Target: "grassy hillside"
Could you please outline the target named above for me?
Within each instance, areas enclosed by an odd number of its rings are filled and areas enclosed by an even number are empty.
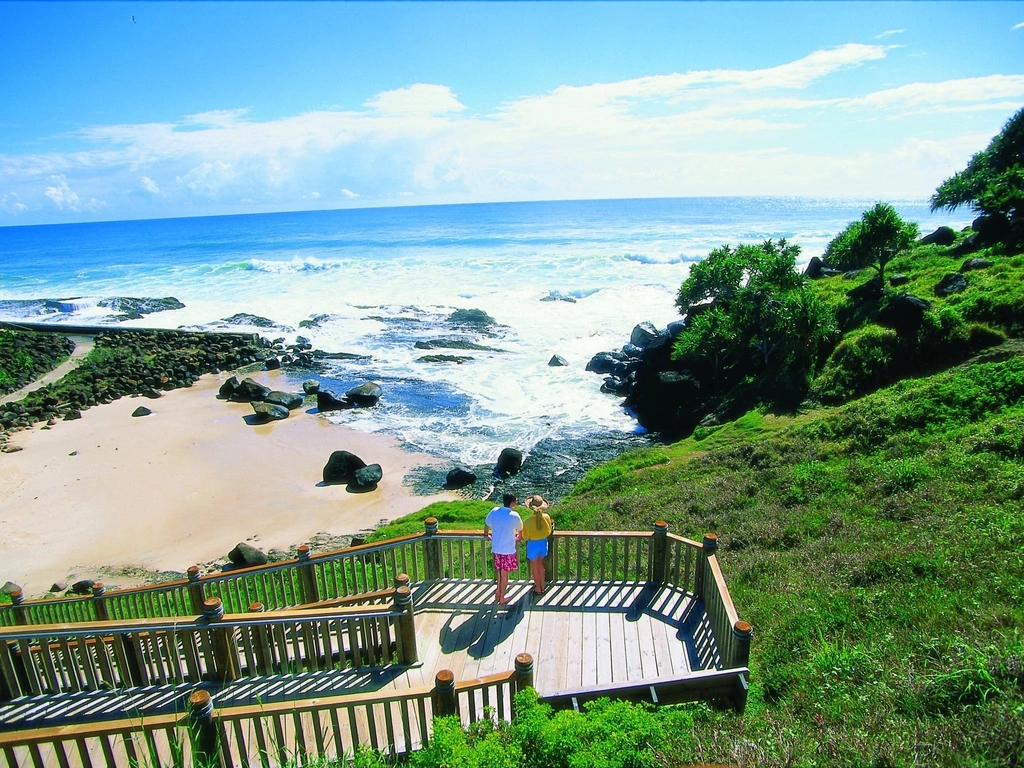
[[[673,531],[696,538],[708,530],[720,534],[722,566],[740,614],[754,625],[751,696],[743,718],[703,706],[686,708],[694,721],[692,738],[658,759],[674,766],[707,759],[757,765],[1018,765],[1024,757],[1024,361],[1012,342],[986,356],[933,376],[903,381],[843,406],[788,415],[752,412],[737,421],[673,444],[628,454],[592,471],[553,512],[563,529],[629,529],[665,518]],[[478,526],[489,504],[463,503],[433,507],[376,535],[419,530],[426,514],[439,515],[447,528]]]

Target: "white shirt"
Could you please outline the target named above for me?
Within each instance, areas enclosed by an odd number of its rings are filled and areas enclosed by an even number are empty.
[[[501,506],[492,509],[485,519],[485,525],[491,529],[491,549],[493,554],[508,555],[516,554],[516,532],[522,530],[523,524],[520,515],[509,507]]]

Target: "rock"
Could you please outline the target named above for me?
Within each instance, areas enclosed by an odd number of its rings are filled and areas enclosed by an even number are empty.
[[[470,356],[463,356],[443,354],[436,354],[432,355],[427,355],[417,358],[417,362],[428,363],[449,363],[462,364],[473,360],[474,358]]]
[[[0,594],[7,595],[11,595],[17,592],[22,591],[22,587],[14,582],[8,581],[0,588]]]
[[[484,329],[496,324],[496,321],[484,311],[479,309],[460,309],[453,312],[448,318],[450,323],[454,325],[475,327],[479,329]]]
[[[880,277],[875,276],[864,283],[854,288],[847,291],[847,296],[852,299],[857,300],[862,300],[876,297],[882,294],[884,287],[884,283]]]
[[[269,357],[265,362],[265,368],[267,371],[280,369],[281,365],[280,359],[276,357]]]
[[[261,401],[265,400],[272,390],[250,378],[246,378],[239,384],[231,398],[232,400],[241,402],[252,401]]]
[[[328,390],[319,389],[317,392],[317,411],[323,412],[346,409],[351,407],[350,403],[340,398]]]
[[[806,276],[811,279],[816,279],[822,276],[822,270],[824,266],[824,263],[820,257],[815,256],[810,259],[803,273]]]
[[[83,579],[72,584],[70,589],[74,594],[87,595],[91,594],[91,590],[96,581],[89,579]]]
[[[74,420],[82,418],[81,410],[73,409],[64,414],[63,421],[69,421]]]
[[[23,446],[10,444],[6,444],[0,447],[0,452],[7,453],[11,453],[18,452],[23,450]]]
[[[310,379],[303,382],[302,385],[303,392],[308,395],[318,393],[320,386],[320,382],[316,380]]]
[[[600,389],[601,392],[620,396],[624,396],[628,394],[631,386],[631,381],[615,376],[607,376],[604,381]]]
[[[952,249],[949,253],[956,255],[961,255],[973,252],[981,248],[984,244],[979,237],[977,233],[971,233]]]
[[[617,359],[607,352],[602,352],[593,356],[591,360],[587,363],[586,370],[592,372],[599,374],[611,373],[615,371],[616,367],[621,361]]]
[[[218,391],[218,397],[225,398],[231,398],[239,386],[239,382],[236,376],[230,376],[221,386]]]
[[[280,391],[271,391],[263,402],[282,406],[290,410],[294,410],[302,406],[304,401],[304,396],[296,393],[288,393]]]
[[[680,433],[692,428],[703,415],[699,383],[691,374],[681,371],[660,371],[638,371],[636,381],[623,405],[635,413],[639,424],[647,430],[671,433]]]
[[[497,460],[494,471],[495,476],[506,477],[516,475],[521,470],[523,461],[523,455],[521,451],[514,448],[509,447],[502,450]]]
[[[960,273],[964,273],[970,271],[986,269],[990,268],[993,264],[993,262],[989,260],[980,258],[973,258],[964,261],[960,268]]]
[[[255,414],[265,421],[278,420],[286,419],[289,415],[289,411],[287,407],[277,404],[264,401],[251,401],[250,403]]]
[[[565,358],[558,355],[553,355],[548,364],[549,367],[564,367],[569,365]]]
[[[923,237],[919,241],[921,245],[929,245],[933,244],[943,246],[949,246],[954,243],[956,236],[955,230],[948,226],[941,226],[932,233]]]
[[[383,476],[380,464],[371,464],[364,467],[357,469],[353,472],[351,484],[359,488],[363,488],[368,489],[376,486],[381,480]]]
[[[345,396],[348,401],[359,406],[368,407],[376,405],[382,394],[382,389],[379,384],[372,382],[368,382],[361,385],[354,387],[346,392]]]
[[[983,214],[975,219],[972,223],[972,227],[977,235],[980,245],[989,245],[1001,242],[1010,234],[1011,228],[1010,222],[1006,217],[999,214]]]
[[[892,287],[903,285],[909,283],[910,279],[906,274],[898,273],[893,275],[889,278],[889,282]]]
[[[652,323],[645,321],[635,326],[631,334],[630,343],[634,346],[642,350],[659,337],[658,331]]]
[[[244,542],[239,542],[228,554],[229,560],[235,565],[239,567],[248,567],[268,564],[268,559],[265,553],[258,549]]]
[[[278,326],[275,322],[267,318],[246,313],[236,313],[236,314],[222,320],[222,324],[231,325],[253,326],[264,328],[273,328]]]
[[[354,454],[344,450],[340,450],[332,452],[323,470],[323,484],[344,483],[350,482],[355,471],[368,465],[363,460]]]
[[[132,412],[131,417],[140,417],[144,416],[151,415],[152,411],[148,408],[144,406],[139,406]]]
[[[968,283],[966,279],[962,274],[956,273],[950,273],[943,277],[933,290],[937,296],[947,296],[964,291],[968,287]]]
[[[879,324],[892,329],[902,336],[908,336],[916,333],[920,325],[925,311],[930,307],[930,303],[911,294],[901,294],[892,298],[884,308],[879,312],[877,320]]]
[[[447,473],[444,487],[450,489],[455,489],[465,487],[477,481],[477,475],[468,468],[464,466],[458,466]]]
[[[158,399],[163,396],[160,392],[154,389],[149,389],[142,392],[143,396],[149,399]]]
[[[860,277],[864,270],[862,269],[855,269],[846,271],[842,275],[842,280],[851,280],[856,279]]]
[[[666,327],[666,332],[670,339],[675,340],[683,333],[687,325],[685,320],[679,320],[669,323]]]
[[[120,321],[132,319],[139,319],[148,314],[159,312],[184,308],[186,306],[174,297],[154,298],[112,297],[98,301],[97,306],[112,309],[122,314],[116,315],[116,319]]]
[[[49,592],[55,593],[65,591],[68,587],[68,583],[65,581],[58,581],[53,583],[49,589]]]

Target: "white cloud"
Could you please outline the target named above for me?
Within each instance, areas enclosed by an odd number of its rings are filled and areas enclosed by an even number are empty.
[[[70,211],[80,211],[80,198],[69,186],[64,175],[52,175],[49,180],[57,186],[47,186],[43,194],[51,200],[58,209],[63,211],[66,206]]]
[[[224,189],[235,175],[231,166],[223,161],[218,160],[211,162],[204,162],[192,168],[185,175],[176,177],[177,184],[197,194],[210,197],[215,196]]]
[[[18,194],[12,192],[0,196],[0,210],[6,211],[11,213],[18,214],[27,210],[28,206],[20,202]]]
[[[1024,28],[1024,21],[1013,26],[1011,29],[1013,31]]]
[[[1024,75],[993,75],[982,77],[968,78],[929,83],[914,83],[875,92],[866,96],[846,100],[843,105],[849,108],[870,107],[893,110],[924,109],[944,110],[956,103],[972,104],[980,108],[986,108],[986,103],[996,99],[1007,99],[1024,98]]]
[[[341,192],[346,198],[350,199],[354,199],[360,197],[360,195],[346,188],[342,188]]]
[[[894,29],[892,30],[887,30],[875,36],[875,39],[881,39],[906,32],[906,29]]]
[[[147,176],[142,176],[139,181],[139,185],[143,190],[152,195],[160,195],[160,189],[156,182]]]
[[[366,106],[383,115],[435,115],[462,111],[466,108],[455,96],[449,87],[445,86],[419,83],[405,88],[381,92],[366,102]]]

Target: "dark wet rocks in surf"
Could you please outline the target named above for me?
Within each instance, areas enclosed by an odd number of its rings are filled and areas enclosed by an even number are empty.
[[[264,399],[265,402],[281,406],[289,410],[294,410],[299,408],[303,405],[304,399],[303,395],[296,393],[291,393],[280,391],[271,391]]]
[[[444,486],[449,489],[454,489],[463,488],[477,481],[477,475],[470,469],[464,466],[459,466],[452,469],[447,473]]]
[[[366,462],[351,452],[343,450],[337,450],[332,453],[323,469],[322,476],[325,485],[351,482],[355,471],[367,467]]]
[[[257,419],[264,422],[287,419],[289,412],[287,407],[277,404],[265,401],[251,401],[251,406]]]
[[[514,448],[509,447],[503,449],[500,454],[495,465],[494,471],[494,475],[498,477],[506,477],[518,474],[522,468],[523,464],[523,452]]]

